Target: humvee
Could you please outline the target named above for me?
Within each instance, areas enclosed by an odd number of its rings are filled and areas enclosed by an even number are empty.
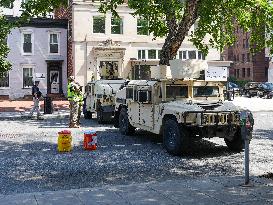
[[[115,95],[118,90],[125,84],[126,80],[121,79],[117,79],[115,80],[98,80],[92,81],[88,83],[85,89],[84,102],[84,107],[83,111],[85,119],[91,119],[92,117],[92,113],[97,113],[97,117],[98,123],[108,122],[111,121],[113,116],[114,116],[115,104]]]
[[[171,66],[172,74],[168,79],[166,72],[168,69],[161,66],[153,68],[152,74],[156,72],[160,74],[155,75],[154,79],[148,80],[131,80],[124,88],[117,92],[116,96],[115,115],[115,125],[122,134],[129,135],[133,133],[138,128],[163,136],[163,145],[170,154],[177,155],[189,151],[191,141],[196,139],[217,137],[224,138],[225,142],[229,149],[236,151],[241,151],[244,147],[244,142],[241,135],[240,122],[240,115],[241,109],[230,102],[225,102],[223,90],[227,76],[227,69],[222,67],[210,67],[206,61],[198,62],[186,62],[187,65],[181,66]],[[251,122],[251,130],[253,127],[253,118],[249,117],[248,122]]]

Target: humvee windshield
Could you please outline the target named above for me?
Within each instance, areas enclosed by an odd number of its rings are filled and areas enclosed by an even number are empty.
[[[216,86],[194,86],[193,89],[193,96],[196,97],[214,97],[219,95],[219,88]]]
[[[187,98],[188,96],[188,86],[176,85],[167,85],[166,88],[166,98],[171,98],[182,97]]]

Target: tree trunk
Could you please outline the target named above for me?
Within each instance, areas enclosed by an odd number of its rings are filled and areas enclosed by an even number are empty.
[[[176,55],[181,45],[188,33],[188,32],[197,19],[198,15],[198,7],[200,0],[187,0],[184,16],[177,26],[177,24],[168,24],[169,33],[165,40],[164,44],[161,52],[159,65],[169,65],[169,61],[173,59]]]

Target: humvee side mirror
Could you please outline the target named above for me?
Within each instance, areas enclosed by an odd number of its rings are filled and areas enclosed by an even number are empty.
[[[139,91],[138,92],[138,102],[143,103],[149,103],[151,100],[151,96],[149,91],[147,90],[141,90]]]

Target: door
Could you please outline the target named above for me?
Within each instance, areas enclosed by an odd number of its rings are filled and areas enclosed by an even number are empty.
[[[50,73],[50,85],[51,89],[50,92],[53,93],[60,93],[60,72],[56,70],[51,70]]]
[[[62,86],[62,66],[61,62],[48,62],[47,77],[47,93],[57,94],[61,94],[63,93]]]

